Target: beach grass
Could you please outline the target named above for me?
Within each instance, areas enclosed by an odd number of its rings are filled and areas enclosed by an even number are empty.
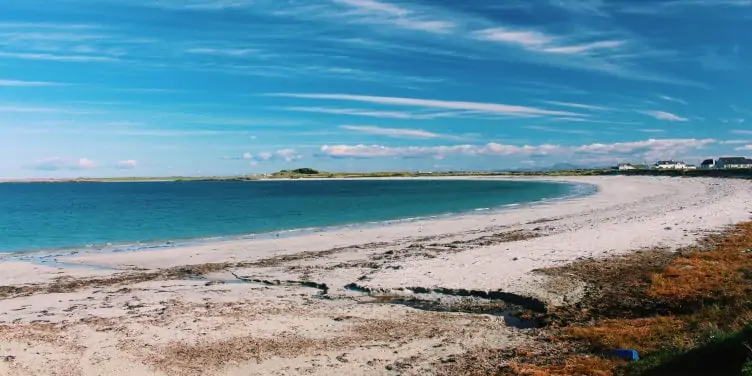
[[[740,375],[752,352],[744,343],[752,341],[752,327],[748,326],[752,321],[752,223],[742,223],[724,234],[709,237],[699,245],[680,252],[661,270],[642,277],[647,277],[640,289],[630,291],[644,295],[632,300],[638,304],[630,310],[619,309],[612,312],[597,309],[589,311],[585,302],[585,313],[572,324],[565,324],[559,332],[561,339],[583,347],[592,355],[597,356],[619,348],[636,349],[643,360],[629,365],[613,363],[612,374],[645,375],[707,375]],[[589,319],[591,323],[583,324],[584,319]]]
[[[512,351],[484,349],[467,353],[454,364],[443,369],[444,375],[513,375],[546,376],[582,375],[595,376],[615,375],[634,376],[681,375],[752,375],[752,221],[735,226],[722,234],[710,235],[696,245],[673,253],[665,249],[641,250],[629,255],[606,259],[582,260],[566,266],[541,271],[553,277],[569,276],[585,282],[589,285],[584,298],[578,303],[552,310],[546,319],[547,329],[527,348]],[[633,349],[638,351],[641,360],[632,363],[614,358],[610,355],[614,349]]]

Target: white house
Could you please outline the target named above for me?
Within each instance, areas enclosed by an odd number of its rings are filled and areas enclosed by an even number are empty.
[[[685,169],[687,165],[683,162],[679,162],[671,160],[667,160],[669,161],[659,161],[655,163],[654,168],[657,169]]]
[[[632,164],[628,163],[623,163],[618,165],[618,170],[621,171],[630,170],[634,170],[636,169]]]

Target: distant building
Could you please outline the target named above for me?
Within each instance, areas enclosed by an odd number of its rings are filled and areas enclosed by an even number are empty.
[[[618,170],[621,171],[630,170],[634,170],[637,168],[632,165],[633,164],[628,163],[618,164]]]
[[[716,167],[716,160],[714,159],[706,159],[701,162],[700,167],[702,169],[712,169]]]
[[[679,162],[671,160],[666,160],[668,161],[659,161],[654,164],[653,168],[658,169],[685,169],[687,165],[683,162]]]
[[[720,157],[716,162],[715,167],[721,169],[745,169],[752,168],[752,159],[748,159],[744,157]]]

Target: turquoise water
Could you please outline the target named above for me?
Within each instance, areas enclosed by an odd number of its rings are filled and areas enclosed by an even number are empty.
[[[11,252],[151,243],[214,237],[231,237],[298,229],[327,227],[493,209],[520,203],[539,201],[586,193],[587,187],[558,183],[479,180],[363,180],[325,181],[279,181],[245,182],[223,181],[190,182],[84,183],[16,183],[0,184],[0,252]]]

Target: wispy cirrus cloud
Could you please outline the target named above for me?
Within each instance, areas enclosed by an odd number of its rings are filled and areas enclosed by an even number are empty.
[[[613,109],[601,106],[585,104],[568,102],[554,101],[545,101],[545,103],[557,106],[574,108],[581,109],[593,110],[598,111],[602,111],[613,110]]]
[[[42,60],[47,61],[70,62],[78,62],[82,63],[93,62],[117,62],[122,60],[116,57],[106,56],[73,55],[65,55],[42,53],[11,52],[0,52],[0,58],[7,58],[29,60]]]
[[[35,113],[51,113],[74,114],[91,114],[98,113],[95,111],[83,110],[64,108],[40,107],[32,107],[20,105],[14,105],[4,104],[0,103],[0,113],[5,112]]]
[[[664,100],[681,104],[686,105],[687,105],[687,102],[684,100],[677,98],[664,95],[660,95],[659,98]]]
[[[421,118],[420,115],[408,112],[396,111],[384,111],[360,109],[342,108],[312,107],[296,107],[282,107],[281,109],[289,111],[302,112],[321,113],[326,114],[345,115],[369,117],[398,119],[417,119]]]
[[[663,120],[675,122],[686,122],[690,119],[683,117],[679,116],[675,114],[663,111],[653,110],[651,111],[640,111],[644,114],[652,117],[659,120]]]
[[[197,54],[219,56],[237,57],[246,56],[260,51],[255,49],[232,48],[192,48],[185,51],[192,54]]]
[[[101,25],[91,24],[84,24],[62,23],[40,22],[0,22],[0,29],[10,29],[14,30],[21,29],[31,29],[35,30],[44,29],[61,29],[65,30],[80,29],[94,29],[101,28]]]
[[[610,50],[617,49],[626,43],[621,40],[610,40],[594,41],[583,43],[567,43],[560,37],[552,36],[536,30],[519,30],[501,27],[480,30],[475,32],[475,37],[481,40],[505,43],[519,46],[528,50],[539,52],[558,54],[586,54],[601,50]]]
[[[154,8],[158,8],[176,10],[192,10],[215,11],[247,7],[252,5],[256,2],[252,0],[167,0],[153,1],[147,0],[139,2],[139,5]],[[134,1],[128,1],[131,5]],[[117,2],[121,0],[113,0]]]
[[[607,5],[603,0],[550,0],[551,5],[558,7],[569,12],[591,14],[602,16],[608,16],[608,12],[606,11]]]
[[[725,124],[741,124],[745,123],[746,119],[744,118],[733,118],[731,119],[720,119],[720,123],[721,122]]]
[[[637,125],[644,124],[641,122],[626,121],[614,120],[600,120],[592,119],[577,117],[555,117],[548,120],[555,122],[566,122],[589,123],[600,124],[623,125]]]
[[[621,6],[616,8],[619,12],[646,15],[653,15],[657,16],[664,15],[670,15],[682,10],[704,7],[738,7],[743,8],[752,7],[752,3],[748,0],[672,0],[668,1],[644,3],[626,3]]]
[[[575,129],[556,127],[554,127],[535,125],[524,127],[527,129],[535,130],[539,131],[557,133],[574,134],[578,134],[582,135],[587,134],[591,134],[592,132],[584,130],[579,129]]]
[[[347,94],[325,94],[273,93],[266,95],[271,96],[310,99],[349,101],[386,105],[405,106],[431,108],[437,108],[453,110],[466,110],[520,117],[543,116],[553,115],[556,116],[571,116],[586,117],[587,115],[564,111],[549,110],[533,107],[492,103],[436,100],[428,99],[393,97],[372,96]]]
[[[426,130],[419,129],[399,128],[389,128],[370,125],[341,125],[340,129],[367,134],[384,136],[398,138],[436,139],[460,140],[466,138],[461,136],[431,132]]]
[[[65,86],[70,84],[52,82],[30,81],[12,80],[0,79],[0,87],[37,87],[60,86]]]
[[[666,132],[666,130],[660,129],[637,129],[638,132],[647,133],[662,133]]]
[[[280,107],[279,109],[287,111],[317,113],[339,115],[343,115],[380,118],[393,119],[403,119],[422,120],[444,118],[456,118],[471,117],[478,112],[461,110],[457,111],[419,112],[395,111],[387,111],[368,109],[338,108],[322,107],[301,107],[292,106],[288,107]]]
[[[365,23],[373,23],[390,24],[400,28],[438,34],[444,34],[453,30],[457,26],[453,21],[445,20],[435,19],[416,10],[410,9],[391,3],[373,0],[333,0],[333,2],[349,8],[352,12],[346,12],[343,16],[352,18],[355,21]]]

